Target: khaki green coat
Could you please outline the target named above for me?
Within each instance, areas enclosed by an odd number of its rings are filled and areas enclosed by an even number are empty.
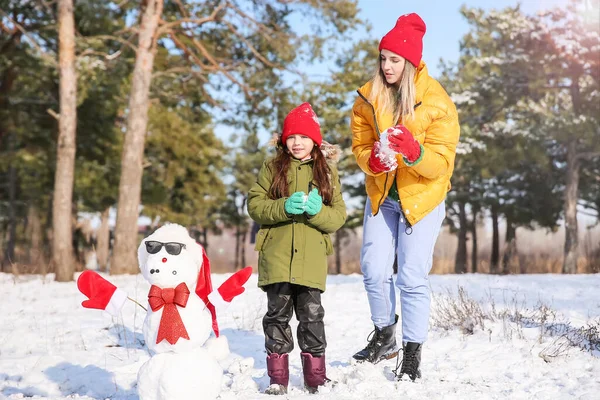
[[[287,198],[272,200],[267,195],[275,173],[272,169],[271,160],[267,160],[262,167],[256,183],[252,187],[248,196],[248,211],[251,218],[262,226],[256,236],[255,250],[259,251],[258,268],[258,286],[262,287],[273,283],[288,282],[325,291],[327,271],[327,256],[333,254],[333,246],[329,234],[336,232],[346,221],[346,207],[341,192],[341,187],[337,169],[330,163],[333,197],[331,205],[324,205],[319,213],[309,218],[306,214],[289,216],[285,213],[284,204]],[[306,193],[316,185],[312,180],[313,160],[303,161],[292,159],[288,172],[289,192],[302,191]]]

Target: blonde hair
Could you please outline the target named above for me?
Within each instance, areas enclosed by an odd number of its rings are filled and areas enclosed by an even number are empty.
[[[377,114],[392,113],[396,122],[403,123],[409,119],[414,119],[414,108],[416,100],[416,89],[415,82],[416,68],[412,63],[405,61],[404,69],[397,85],[391,85],[387,83],[385,76],[381,68],[381,61],[379,61],[377,70],[371,80],[372,86],[369,96],[370,101],[377,104]]]

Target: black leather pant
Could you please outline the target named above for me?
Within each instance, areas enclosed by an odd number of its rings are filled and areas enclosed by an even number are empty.
[[[263,328],[265,335],[265,346],[268,354],[275,353],[281,354],[291,352],[294,346],[292,332],[289,324],[294,310],[299,323],[297,330],[297,340],[302,351],[319,357],[323,355],[327,346],[323,321],[324,309],[321,304],[321,290],[284,282],[266,285],[263,289],[266,291],[268,299],[268,310],[263,319]]]

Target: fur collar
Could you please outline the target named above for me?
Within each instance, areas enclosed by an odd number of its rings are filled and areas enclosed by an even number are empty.
[[[324,140],[323,140],[320,148],[322,153],[327,161],[331,163],[337,164],[341,156],[342,151],[339,145],[331,144]],[[271,138],[268,143],[268,147],[272,148],[276,148],[280,135],[281,134],[275,133]]]

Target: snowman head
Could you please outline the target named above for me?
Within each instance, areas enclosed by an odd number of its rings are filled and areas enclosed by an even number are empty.
[[[203,248],[189,234],[186,228],[177,224],[166,224],[144,239],[138,248],[138,260],[141,271],[144,277],[150,284],[165,288],[173,288],[184,281],[190,290],[194,291],[203,259]]]

